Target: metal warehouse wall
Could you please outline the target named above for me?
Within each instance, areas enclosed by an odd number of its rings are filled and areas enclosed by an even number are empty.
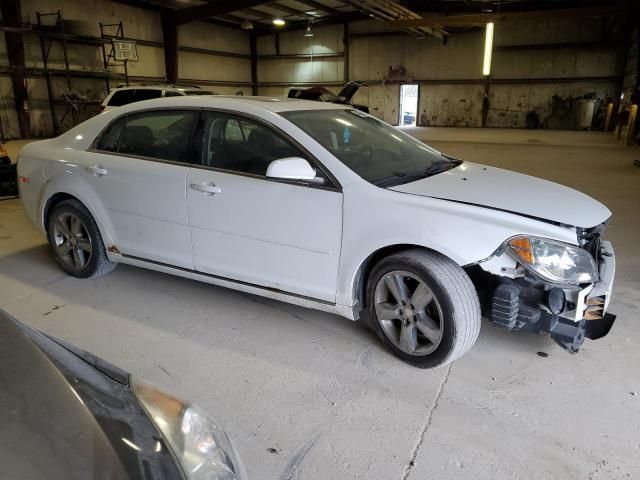
[[[141,41],[137,46],[140,62],[129,62],[128,71],[132,83],[150,82],[162,82],[165,77],[164,51],[160,15],[154,12],[104,0],[92,0],[89,4],[72,0],[22,0],[22,22],[37,23],[36,12],[45,13],[62,11],[65,21],[73,30],[68,33],[92,37],[100,37],[99,22],[108,23],[123,22],[125,36]],[[240,91],[246,94],[251,93],[250,76],[249,37],[245,32],[200,22],[195,22],[180,27],[178,33],[178,64],[179,78],[221,93],[234,94]],[[36,137],[53,135],[53,126],[48,99],[45,77],[32,75],[27,78],[31,124],[31,134]],[[87,72],[103,72],[102,49],[98,46],[68,43],[67,52],[71,70]],[[1,73],[0,78],[0,112],[4,133],[7,138],[16,138],[20,136],[9,74]],[[72,92],[92,100],[103,99],[106,94],[106,82],[100,78],[84,78],[72,75]],[[25,34],[25,67],[43,68],[40,40],[36,35]],[[63,49],[60,42],[53,42],[49,59],[49,69],[64,69]],[[53,98],[59,98],[67,89],[65,76],[53,76]],[[4,34],[0,34],[0,67],[9,65]],[[95,115],[97,108],[81,107],[77,120]],[[111,66],[110,71],[123,73],[123,67]],[[65,122],[64,128],[70,128],[69,117]],[[112,87],[123,81],[111,80]]]
[[[369,82],[357,95],[353,101],[369,105],[372,113],[391,123],[398,123],[399,86],[403,81],[421,84],[418,111],[418,124],[438,126],[481,126],[485,81],[481,75],[484,37],[483,29],[454,32],[445,43],[433,37],[417,39],[401,32],[391,33],[384,22],[369,20],[349,24],[348,58],[346,63],[343,25],[313,27],[314,37],[304,37],[304,31],[300,30],[256,37],[258,94],[284,96],[292,85],[324,85],[336,90],[348,79]],[[619,41],[602,42],[603,38],[616,38],[616,32],[605,35],[602,19],[571,19],[497,24],[491,78],[488,95],[487,127],[525,127],[527,111],[536,111],[542,121],[553,116],[552,97],[556,95],[565,98],[593,94],[598,98],[612,97],[621,86],[624,49]],[[178,75],[181,80],[202,85],[218,93],[251,93],[250,37],[247,32],[196,21],[178,28]],[[128,64],[134,82],[162,81],[165,77],[160,14],[105,0],[94,0],[89,4],[72,0],[22,0],[23,20],[35,24],[37,11],[44,13],[62,10],[66,21],[71,21],[75,33],[96,37],[100,36],[99,23],[123,22],[126,37],[137,39],[140,62]],[[32,135],[51,136],[53,128],[44,76],[30,75],[27,80]],[[7,73],[0,73],[0,118],[7,138],[19,137],[19,132],[10,79]],[[68,51],[71,69],[93,73],[102,69],[102,50],[97,46],[69,44]],[[73,92],[90,99],[102,99],[106,93],[104,78],[72,78]],[[39,38],[34,35],[24,35],[27,67],[43,67]],[[54,41],[49,68],[64,67],[61,45]],[[53,79],[54,98],[58,98],[66,89],[65,77],[58,76]],[[9,65],[4,35],[0,34],[0,69]],[[389,79],[390,67],[401,65],[406,71],[402,78]],[[79,119],[94,114],[96,109],[79,113]]]
[[[603,42],[603,22],[599,19],[574,19],[530,22],[502,23],[496,25],[487,124],[494,127],[525,127],[527,111],[536,111],[542,121],[552,115],[552,97],[579,97],[590,94],[602,99],[615,95],[621,69],[621,43],[611,41]],[[353,101],[369,105],[372,113],[392,123],[398,123],[399,81],[389,81],[389,67],[401,65],[407,72],[401,81],[420,83],[419,123],[423,125],[446,126],[481,126],[485,84],[482,74],[484,31],[480,29],[456,32],[448,38],[446,44],[433,37],[417,39],[404,34],[390,34],[385,23],[372,20],[352,23],[349,27],[349,79],[366,81],[371,85],[361,90]],[[330,60],[305,58],[278,60],[259,60],[258,83],[268,82],[259,92],[264,94],[284,94],[289,89],[283,82],[333,82],[335,90],[343,81],[344,58],[337,57]],[[305,38],[302,31],[281,34],[279,41],[280,53],[342,53],[344,32],[341,27],[314,28],[315,37]],[[275,35],[260,38],[260,52],[274,54]]]

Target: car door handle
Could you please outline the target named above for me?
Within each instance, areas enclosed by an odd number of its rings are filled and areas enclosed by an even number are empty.
[[[218,187],[212,182],[206,182],[204,183],[191,183],[190,188],[199,192],[205,195],[213,196],[212,195],[221,193],[222,190]]]
[[[87,170],[94,175],[99,177],[100,176],[106,175],[108,172],[104,167],[100,165],[95,165],[97,166],[88,167]]]

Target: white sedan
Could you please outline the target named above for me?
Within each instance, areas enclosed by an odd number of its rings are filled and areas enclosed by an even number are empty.
[[[507,329],[547,332],[564,348],[575,353],[585,338],[599,338],[608,332],[616,316],[607,313],[615,267],[613,248],[600,237],[611,214],[606,207],[582,193],[544,180],[451,158],[353,107],[291,99],[210,96],[165,98],[132,104],[98,115],[56,138],[27,144],[19,155],[18,170],[22,202],[33,223],[46,234],[58,263],[68,274],[84,278],[108,273],[118,263],[140,266],[330,312],[355,320],[365,318],[392,352],[405,361],[424,368],[447,364],[467,352],[478,338],[482,316]]]

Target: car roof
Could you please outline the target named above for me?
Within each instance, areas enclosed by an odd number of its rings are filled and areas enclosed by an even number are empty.
[[[212,95],[200,95],[198,96],[186,96],[172,97],[142,101],[129,104],[119,108],[125,109],[129,112],[151,108],[166,107],[213,108],[231,108],[240,111],[250,106],[277,113],[289,111],[310,110],[332,110],[347,109],[352,107],[330,103],[297,99],[293,98],[265,96]]]
[[[137,85],[134,84],[130,85],[125,85],[114,87],[112,90],[112,92],[123,90],[129,90],[134,89],[138,90],[143,89],[152,89],[156,90],[160,89],[167,90],[194,91],[204,91],[199,86],[189,85],[168,85],[164,84],[146,85]]]

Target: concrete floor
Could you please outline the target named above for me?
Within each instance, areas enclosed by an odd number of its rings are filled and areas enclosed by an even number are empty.
[[[103,278],[79,281],[63,274],[52,261],[44,239],[30,227],[17,200],[0,202],[0,306],[27,323],[82,347],[165,389],[192,400],[213,414],[231,435],[252,479],[451,479],[467,480],[524,479],[637,479],[640,469],[640,326],[637,313],[640,302],[640,244],[640,169],[631,165],[639,150],[618,145],[607,133],[412,128],[408,131],[447,153],[463,158],[544,177],[582,190],[607,204],[615,214],[607,236],[616,247],[619,269],[610,310],[619,316],[611,334],[598,342],[587,341],[578,355],[570,356],[544,336],[505,332],[485,323],[475,348],[451,367],[428,371],[411,368],[388,354],[365,327],[337,317],[154,272],[123,266]]]

